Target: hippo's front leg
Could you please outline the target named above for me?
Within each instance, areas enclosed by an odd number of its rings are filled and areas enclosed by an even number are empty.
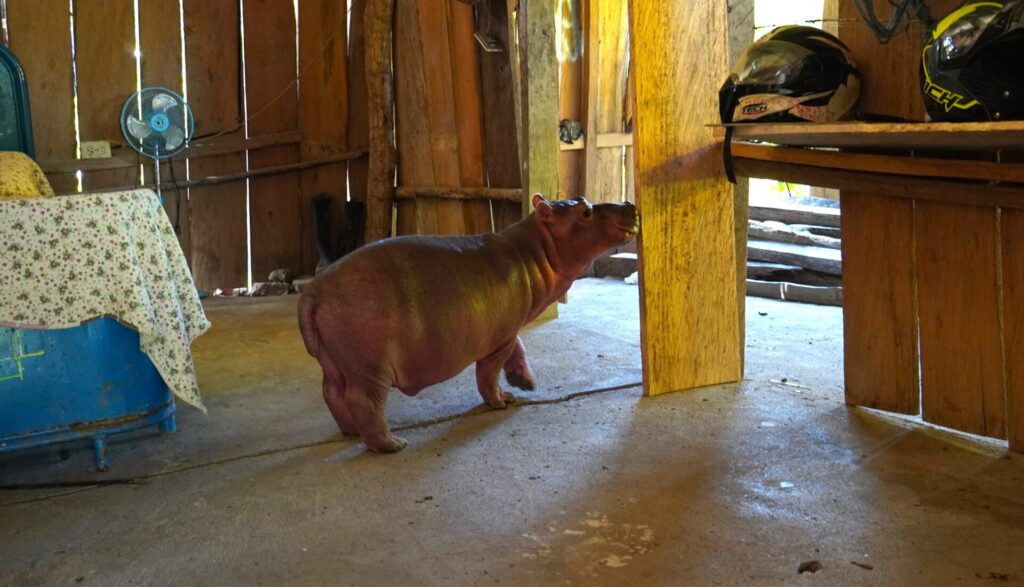
[[[517,347],[518,338],[510,341],[490,355],[476,362],[476,376],[479,393],[488,405],[496,409],[505,409],[509,403],[514,403],[516,398],[513,394],[502,391],[498,384],[500,372]]]
[[[525,354],[525,348],[520,337],[516,336],[515,345],[513,350],[503,367],[505,372],[506,380],[512,386],[528,391],[534,391],[534,385],[533,376]]]

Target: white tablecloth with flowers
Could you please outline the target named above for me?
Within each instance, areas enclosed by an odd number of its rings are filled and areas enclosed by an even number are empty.
[[[70,328],[97,317],[111,316],[140,332],[140,349],[147,354],[169,387],[180,399],[205,411],[196,381],[190,344],[209,327],[189,270],[172,227],[156,195],[148,188],[124,192],[0,201],[0,325],[21,328]]]

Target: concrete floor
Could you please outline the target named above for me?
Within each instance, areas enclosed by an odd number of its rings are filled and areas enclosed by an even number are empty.
[[[295,297],[257,300],[218,299],[206,304],[214,328],[193,347],[210,416],[180,406],[178,434],[164,436],[149,431],[123,438],[111,446],[112,471],[95,474],[88,451],[76,446],[0,456],[0,584],[283,585],[950,585],[1024,582],[1024,458],[995,445],[842,404],[841,310],[748,298],[747,376],[743,382],[653,398],[641,398],[637,289],[612,280],[581,280],[557,320],[530,328],[523,336],[540,388],[510,411],[481,410],[470,372],[409,399],[395,392],[388,406],[389,419],[411,443],[404,452],[386,456],[366,453],[358,441],[339,436],[321,399],[319,367],[304,352],[294,321]],[[819,562],[817,573],[797,573],[802,563]]]

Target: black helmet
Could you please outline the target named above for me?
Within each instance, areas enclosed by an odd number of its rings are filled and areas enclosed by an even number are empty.
[[[860,75],[849,49],[835,36],[816,28],[805,26],[783,26],[773,30],[744,50],[719,93],[721,122],[777,122],[800,121],[828,122],[841,119],[852,110],[860,92]]]
[[[924,49],[921,65],[921,78],[926,108],[931,119],[941,121],[1024,120],[1024,1],[1002,1],[966,2],[952,12],[937,25]]]

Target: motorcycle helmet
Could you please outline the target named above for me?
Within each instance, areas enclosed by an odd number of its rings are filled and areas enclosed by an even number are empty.
[[[744,50],[719,93],[720,116],[723,123],[742,122],[797,122],[801,121],[828,122],[839,120],[849,114],[858,99],[860,91],[860,75],[849,49],[835,36],[814,27],[790,25],[776,28]]]
[[[923,51],[920,74],[926,109],[931,120],[942,121],[1024,120],[1024,1],[1004,1],[966,2],[952,12],[937,25]]]

